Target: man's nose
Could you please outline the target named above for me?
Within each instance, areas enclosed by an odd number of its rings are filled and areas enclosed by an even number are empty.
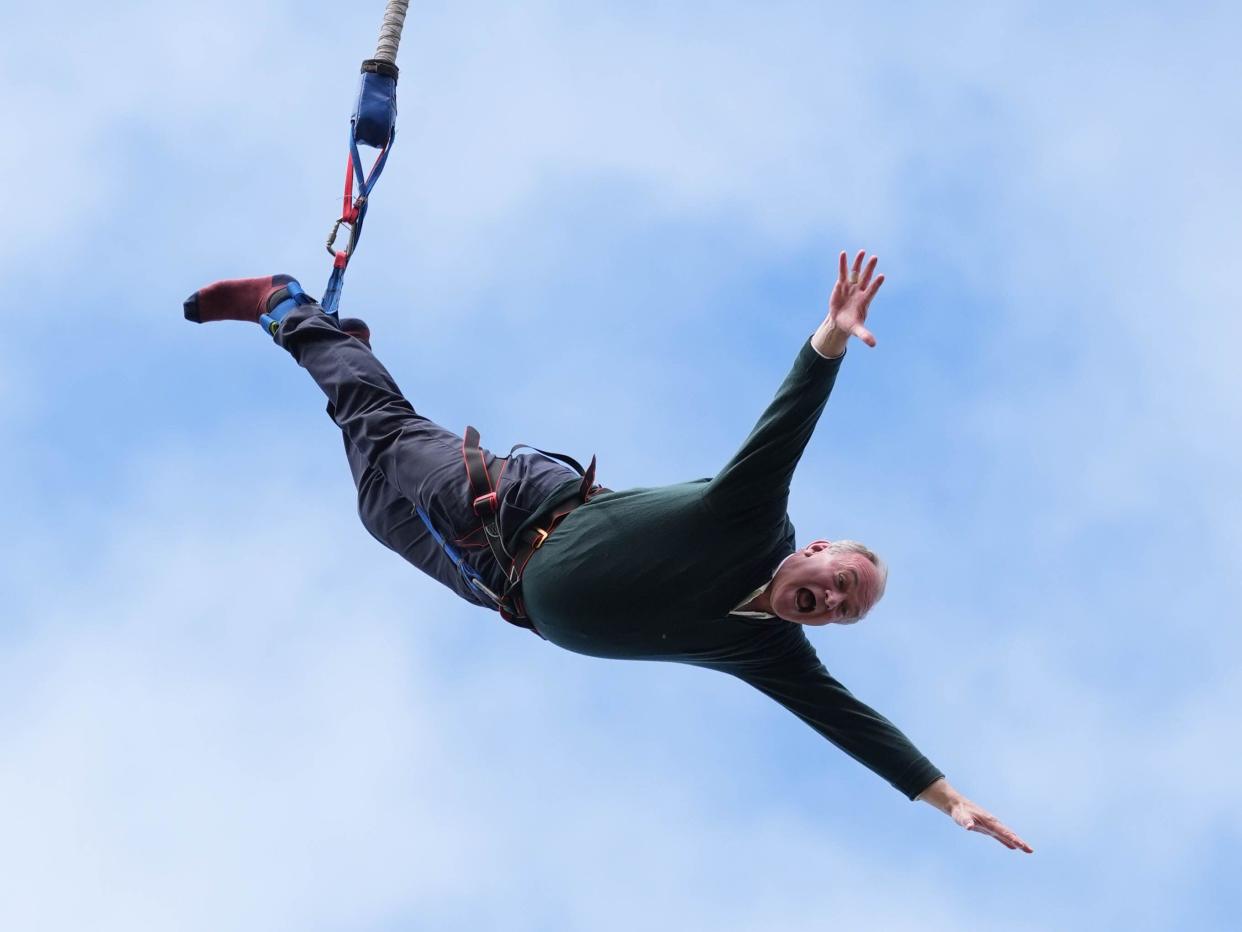
[[[838,606],[841,600],[841,595],[838,593],[831,590],[825,590],[824,594],[825,600],[825,604],[828,609],[835,610]]]

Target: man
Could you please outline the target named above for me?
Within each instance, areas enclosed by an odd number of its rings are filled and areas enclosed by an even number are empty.
[[[869,305],[885,279],[875,273],[877,260],[859,252],[851,267],[842,252],[827,316],[801,350],[778,393],[738,452],[713,479],[615,492],[592,485],[594,463],[585,478],[549,455],[537,453],[498,458],[418,414],[371,352],[365,323],[331,318],[287,276],[219,282],[194,293],[185,304],[186,318],[198,322],[227,319],[261,322],[327,394],[329,415],[341,428],[365,526],[381,542],[473,603],[497,609],[496,593],[513,594],[505,615],[567,650],[600,657],[681,662],[729,673],[772,697],[849,755],[882,776],[910,799],[925,800],[965,828],[991,836],[1010,849],[1033,850],[996,818],[960,794],[894,725],[858,700],[826,671],[803,632],[803,625],[850,624],[862,618],[883,594],[887,570],[873,553],[858,542],[817,540],[797,550],[786,507],[791,477],[829,396],[851,335],[874,347],[875,339],[865,325]],[[472,477],[466,468],[473,451],[481,465]]]

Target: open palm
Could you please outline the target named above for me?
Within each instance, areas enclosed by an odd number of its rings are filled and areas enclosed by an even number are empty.
[[[839,277],[834,286],[829,300],[829,320],[835,330],[858,337],[869,346],[876,346],[875,338],[865,325],[869,305],[884,281],[884,275],[873,275],[879,258],[873,256],[864,264],[866,251],[859,251],[852,265],[852,269],[848,266],[846,252],[841,252],[839,260]]]

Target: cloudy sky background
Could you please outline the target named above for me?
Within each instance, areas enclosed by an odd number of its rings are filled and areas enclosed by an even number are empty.
[[[182,298],[211,279],[289,271],[317,292],[329,272],[321,243],[336,212],[358,61],[371,52],[382,8],[225,0],[196,9],[130,0],[108,7],[1,6],[0,87],[7,230],[0,261],[8,335],[0,351],[0,927],[43,930],[916,929],[1235,928],[1239,909],[1242,526],[1238,250],[1242,209],[1237,8],[1232,5],[900,4],[414,3],[401,50],[400,133],[348,281],[344,309],[371,322],[377,351],[418,406],[450,428],[474,423],[497,449],[522,440],[600,459],[602,481],[615,489],[710,476],[742,440],[822,314],[839,249],[873,249],[889,279],[872,312],[878,349],[854,348],[796,480],[790,510],[802,538],[848,536],[871,542],[893,565],[888,597],[863,625],[814,635],[827,668],[906,731],[964,792],[1011,823],[1037,850],[1021,857],[904,798],[759,695],[701,670],[576,658],[462,603],[375,544],[358,523],[341,446],[312,382],[252,327],[184,323]]]

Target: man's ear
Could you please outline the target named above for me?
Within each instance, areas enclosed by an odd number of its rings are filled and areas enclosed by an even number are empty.
[[[810,556],[823,550],[830,546],[831,541],[821,539],[813,541],[804,548],[803,552],[805,556]]]

